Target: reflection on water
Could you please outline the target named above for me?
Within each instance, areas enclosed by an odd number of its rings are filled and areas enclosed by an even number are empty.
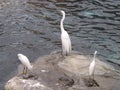
[[[67,30],[71,37],[72,41],[73,50],[77,50],[81,52],[83,54],[92,54],[96,49],[98,52],[98,57],[102,59],[100,60],[108,61],[119,64],[120,66],[120,24],[120,1],[118,0],[48,0],[1,0],[0,3],[0,73],[1,71],[0,78],[0,82],[2,83],[0,86],[2,87],[3,82],[4,82],[9,79],[12,75],[13,71],[15,71],[18,64],[20,63],[17,58],[17,53],[22,53],[29,57],[31,61],[32,61],[38,57],[38,56],[47,54],[54,50],[59,49],[61,49],[60,34],[60,20],[62,16],[60,12],[58,11],[63,10],[66,12],[66,17],[64,22],[64,26],[66,30]]]

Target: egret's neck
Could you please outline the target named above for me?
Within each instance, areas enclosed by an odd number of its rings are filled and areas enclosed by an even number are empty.
[[[93,59],[95,62],[96,55],[95,53]]]
[[[64,31],[63,22],[65,18],[65,14],[63,14],[63,17],[62,17],[60,25],[61,31],[62,33]]]

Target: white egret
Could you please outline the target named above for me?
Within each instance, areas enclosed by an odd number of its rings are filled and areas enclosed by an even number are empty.
[[[61,10],[61,12],[63,16],[60,23],[61,33],[61,37],[62,47],[62,51],[63,55],[67,55],[71,53],[71,41],[68,33],[66,32],[68,31],[65,31],[63,26],[63,22],[65,18],[65,12]]]
[[[94,53],[94,56],[92,62],[90,63],[89,70],[89,76],[91,79],[92,75],[94,80],[94,75],[96,63],[95,61],[97,52],[96,50]]]
[[[19,60],[21,61],[22,64],[26,67],[24,68],[23,73],[26,73],[27,72],[27,69],[29,70],[31,70],[33,66],[31,64],[28,58],[24,55],[23,54],[19,54],[17,55]],[[26,68],[28,68],[26,69]]]

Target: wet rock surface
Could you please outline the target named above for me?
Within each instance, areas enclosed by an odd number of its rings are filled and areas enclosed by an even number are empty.
[[[5,86],[5,90],[45,90],[117,90],[119,87],[120,83],[120,72],[116,70],[111,66],[107,63],[101,62],[97,57],[96,62],[96,66],[94,80],[89,78],[88,72],[88,68],[92,58],[90,55],[81,55],[77,53],[73,53],[69,56],[67,56],[63,57],[60,53],[51,53],[53,54],[42,56],[44,57],[39,57],[33,64],[33,68],[30,72],[29,69],[26,74],[21,74],[23,70],[23,68],[19,68],[23,66],[20,66],[18,69],[18,75],[17,75],[8,81]]]

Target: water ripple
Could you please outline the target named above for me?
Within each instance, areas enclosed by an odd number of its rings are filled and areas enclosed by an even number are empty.
[[[10,63],[12,61],[17,64],[16,58],[16,54],[20,52],[25,54],[29,56],[30,58],[34,59],[38,57],[40,55],[47,54],[53,50],[60,49],[61,49],[60,30],[60,21],[62,17],[60,10],[64,10],[66,13],[66,17],[64,23],[64,27],[65,29],[70,35],[73,47],[73,50],[77,50],[85,54],[91,54],[96,50],[99,52],[98,57],[103,60],[109,61],[113,63],[120,64],[120,10],[120,0],[42,0],[5,0],[5,2],[1,3],[0,1],[0,55],[2,55],[1,60],[3,63],[4,59]],[[12,71],[16,64],[10,64],[12,66],[9,66]],[[5,57],[11,57],[11,61]],[[1,4],[5,4],[2,7]],[[3,67],[6,65],[6,64],[1,66]],[[8,72],[10,73],[10,69]]]

